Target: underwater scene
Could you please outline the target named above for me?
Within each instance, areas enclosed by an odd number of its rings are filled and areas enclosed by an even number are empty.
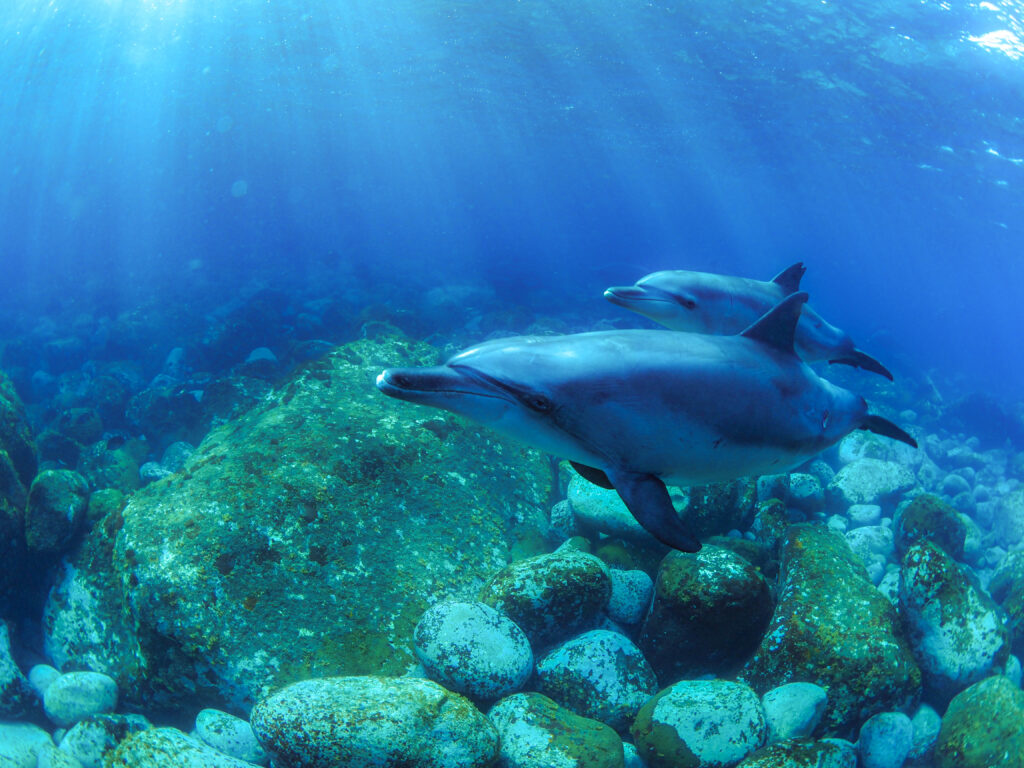
[[[0,768],[1024,768],[1024,4],[1018,0],[489,0],[3,0],[0,20]]]

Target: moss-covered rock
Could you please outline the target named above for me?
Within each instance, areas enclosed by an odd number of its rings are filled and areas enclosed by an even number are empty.
[[[922,673],[925,685],[939,701],[946,700],[967,686],[985,677],[1006,662],[1010,651],[1009,636],[995,605],[968,570],[959,567],[953,559],[933,543],[914,544],[904,556],[900,574],[899,603],[909,642]]]
[[[37,475],[30,488],[25,518],[25,535],[28,551],[32,554],[48,557],[54,557],[65,552],[84,525],[88,500],[88,490],[85,479],[76,472],[69,470],[46,470]]]
[[[128,735],[105,757],[103,765],[112,768],[135,768],[141,766],[148,768],[251,768],[251,764],[226,755],[173,728],[162,727],[145,729]]]
[[[631,729],[640,756],[653,768],[715,768],[734,765],[763,745],[767,735],[767,727],[761,705],[756,693],[744,684],[720,680],[682,681],[664,689],[641,708]]]
[[[279,765],[324,768],[332,766],[402,766],[406,768],[484,768],[492,764],[498,752],[498,734],[488,720],[466,697],[450,692],[433,681],[415,678],[390,678],[375,676],[354,676],[308,680],[290,685],[257,703],[250,718],[253,730],[261,744]]]
[[[857,768],[857,754],[852,744],[839,741],[803,739],[794,739],[771,744],[757,751],[742,761],[736,768]]]
[[[434,363],[434,349],[389,338],[357,341],[306,367],[261,405],[208,435],[180,472],[137,491],[125,508],[114,557],[133,618],[137,621],[151,681],[169,692],[188,695],[193,704],[226,699],[241,708],[273,686],[312,677],[345,674],[400,674],[414,662],[410,643],[415,625],[430,601],[471,598],[483,580],[505,565],[510,544],[524,528],[543,528],[551,483],[550,463],[542,455],[459,420],[380,396],[372,384],[382,366]]]
[[[102,420],[98,412],[92,408],[72,408],[62,412],[58,418],[56,426],[58,432],[79,444],[90,444],[99,440],[103,432]]]
[[[147,443],[143,440],[137,439],[124,440],[116,437],[108,440],[102,440],[84,448],[80,455],[77,470],[86,480],[90,490],[113,488],[125,493],[131,492],[141,486],[139,468],[149,450]]]
[[[854,734],[859,725],[874,713],[903,708],[919,695],[921,678],[916,662],[899,634],[894,607],[868,579],[864,568],[841,535],[817,524],[797,524],[788,529],[782,552],[782,581],[780,599],[762,643],[742,675],[757,691],[764,692],[788,682],[813,682],[828,690],[828,707],[820,728],[829,733]]]
[[[773,604],[768,584],[755,566],[747,560],[721,547],[705,545],[698,554],[671,552],[663,560],[656,579],[653,603],[642,625],[639,644],[663,685],[688,676],[725,673],[742,665],[757,647],[772,614]]]
[[[926,541],[931,541],[957,560],[963,560],[967,528],[955,509],[936,496],[929,494],[923,494],[914,498],[907,506],[897,513],[894,521],[895,533],[895,542],[898,550],[903,553],[914,544]]]
[[[991,596],[1001,607],[1006,614],[1005,625],[1010,635],[1012,651],[1019,656],[1024,654],[1024,551],[1017,551],[1008,554],[994,574],[989,584],[988,589]]]
[[[10,473],[0,470],[0,495],[6,496],[16,507],[24,503],[28,488],[37,471],[37,457],[36,448],[24,406],[9,378],[0,371],[0,450],[6,457],[3,463],[8,465],[14,471]]]
[[[934,754],[936,768],[1024,768],[1024,692],[1003,676],[995,676],[974,684],[953,698],[944,716]]]
[[[492,707],[488,715],[501,737],[500,765],[504,768],[534,768],[541,765],[547,768],[622,768],[624,761],[622,741],[614,730],[600,722],[577,715],[541,694],[535,693],[520,693],[504,698]]]
[[[687,523],[700,539],[717,534],[724,534],[733,529],[746,530],[751,524],[754,516],[757,499],[757,490],[755,482],[745,478],[732,481],[692,487],[683,489],[688,500],[684,512]]]
[[[609,570],[597,557],[570,549],[561,549],[557,552],[514,562],[493,577],[480,591],[480,600],[505,613],[524,631],[536,651],[592,627],[612,596]]]

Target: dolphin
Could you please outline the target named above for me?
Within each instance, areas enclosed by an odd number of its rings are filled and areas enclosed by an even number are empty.
[[[516,337],[486,342],[455,355],[442,366],[386,369],[376,378],[376,386],[384,395],[455,412],[567,460],[589,481],[616,490],[637,521],[664,544],[686,552],[698,552],[701,543],[672,507],[666,485],[693,485],[791,469],[856,429],[866,429],[917,446],[913,438],[893,423],[869,413],[864,399],[821,378],[794,353],[794,333],[807,293],[792,294],[737,336],[719,336],[641,329],[593,332],[549,337]]]
[[[787,296],[798,291],[805,268],[799,261],[767,282],[739,277],[684,270],[659,271],[645,276],[634,285],[608,288],[603,295],[611,302],[645,316],[673,330],[713,334],[734,334],[742,330]],[[882,364],[856,347],[849,335],[827,322],[809,306],[805,304],[797,327],[796,350],[805,361],[826,360],[862,368],[892,380],[893,376]]]

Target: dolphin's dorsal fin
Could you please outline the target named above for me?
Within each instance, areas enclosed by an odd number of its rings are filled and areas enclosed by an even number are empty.
[[[787,296],[800,290],[800,282],[806,270],[802,262],[797,262],[775,276],[771,281],[779,286],[783,290],[783,294]]]
[[[808,301],[808,293],[798,292],[790,295],[771,309],[739,335],[772,347],[780,351],[795,355],[794,340],[797,325],[802,307]]]

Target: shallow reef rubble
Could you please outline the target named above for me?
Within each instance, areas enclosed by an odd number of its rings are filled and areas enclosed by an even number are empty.
[[[595,488],[549,458],[449,416],[381,399],[371,387],[383,365],[434,363],[436,349],[382,331],[308,361],[278,388],[260,387],[251,409],[212,429],[193,451],[172,423],[159,441],[97,439],[93,414],[70,412],[60,428],[81,447],[75,471],[31,466],[2,475],[19,558],[33,552],[56,563],[41,623],[43,665],[18,665],[17,626],[0,621],[0,765],[65,766],[330,768],[361,765],[658,768],[971,768],[1024,765],[1020,653],[1024,642],[1024,513],[1020,508],[1024,461],[1009,448],[983,448],[974,438],[916,430],[920,451],[859,432],[793,473],[676,491],[671,496],[681,514],[692,515],[705,541],[700,554],[671,553],[636,526],[614,493]],[[22,443],[32,435],[15,399],[0,437]]]

